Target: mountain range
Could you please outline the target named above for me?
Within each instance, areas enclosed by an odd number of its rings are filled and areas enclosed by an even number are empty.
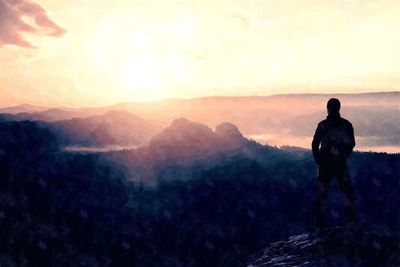
[[[399,144],[400,129],[399,118],[399,112],[400,92],[383,92],[381,93],[349,94],[304,94],[238,97],[210,97],[191,99],[171,99],[153,102],[133,103],[122,103],[107,107],[91,108],[46,108],[27,105],[23,105],[0,109],[0,121],[23,120],[43,121],[54,124],[54,128],[73,131],[76,123],[76,132],[71,134],[75,137],[68,137],[69,133],[65,132],[68,145],[115,145],[124,146],[128,144],[139,145],[146,144],[156,134],[171,123],[174,119],[182,117],[207,125],[212,128],[225,121],[233,123],[242,131],[243,135],[263,143],[274,145],[294,145],[308,148],[317,123],[326,117],[326,101],[331,97],[338,97],[342,102],[342,115],[353,123],[358,141],[358,148],[365,150],[374,150],[374,147],[384,147],[380,150],[385,152],[385,147],[400,151]],[[139,131],[138,124],[130,123],[126,113],[126,119],[115,118],[115,123],[106,127],[113,127],[105,131],[107,138],[101,138],[97,141],[91,142],[90,130],[82,129],[83,133],[79,133],[79,129],[83,128],[81,122],[86,120],[88,125],[104,129],[100,116],[113,117],[105,114],[111,111],[124,111],[132,114],[132,120],[143,119],[153,126],[146,127],[154,130],[145,131],[138,137],[127,136],[123,129],[131,128],[133,132]],[[76,135],[79,135],[87,141],[77,140]]]

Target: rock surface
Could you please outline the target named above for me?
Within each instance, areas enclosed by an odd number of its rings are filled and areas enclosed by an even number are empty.
[[[283,241],[279,241],[271,244],[263,251],[250,257],[247,267],[270,266],[289,266],[293,267],[302,266],[355,266],[359,267],[364,266],[400,266],[400,250],[399,235],[394,234],[366,232],[359,231],[353,232],[340,227],[328,229],[323,233],[311,233],[293,236]]]

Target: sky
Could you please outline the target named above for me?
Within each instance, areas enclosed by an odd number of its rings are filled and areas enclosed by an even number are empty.
[[[168,98],[189,98],[213,95],[269,95],[279,93],[306,93],[396,91],[400,89],[400,2],[396,0],[318,0],[121,0],[117,1],[101,0],[69,1],[37,0],[0,0],[0,106],[22,103],[47,105],[94,106],[133,101],[150,101]]]

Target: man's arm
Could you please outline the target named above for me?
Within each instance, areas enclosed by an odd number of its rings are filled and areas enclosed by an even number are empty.
[[[321,128],[319,124],[315,132],[312,143],[312,151],[315,162],[319,165],[320,163],[320,154],[319,147],[322,140]]]
[[[355,140],[354,131],[353,127],[351,123],[349,123],[348,126],[348,130],[349,142],[346,153],[346,157],[352,152],[354,147],[355,147]]]

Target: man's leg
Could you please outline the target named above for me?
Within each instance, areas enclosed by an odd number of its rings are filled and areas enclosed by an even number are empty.
[[[332,175],[328,169],[319,167],[318,170],[318,176],[317,180],[318,184],[318,195],[316,200],[315,213],[315,226],[318,230],[322,230],[325,226],[325,205],[326,199],[328,195],[329,190],[330,182],[332,178]]]
[[[338,184],[343,196],[344,208],[345,215],[350,227],[354,227],[357,219],[357,215],[351,181],[349,174],[349,172],[346,165],[344,165],[344,167],[340,169],[337,175],[337,178]]]

